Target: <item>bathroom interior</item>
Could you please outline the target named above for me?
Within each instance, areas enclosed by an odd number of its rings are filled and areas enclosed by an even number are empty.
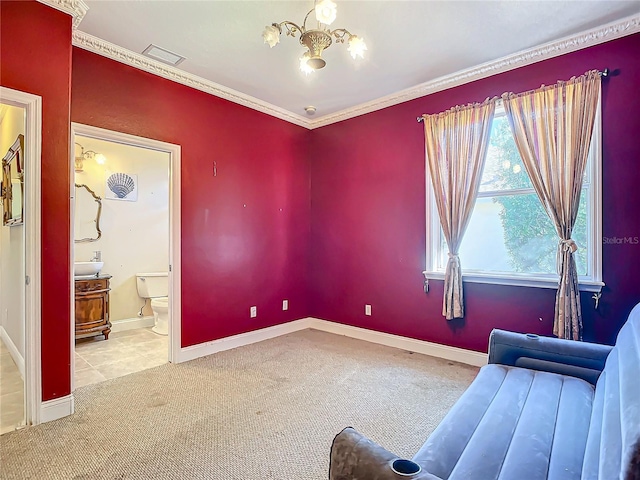
[[[73,319],[75,342],[74,386],[78,388],[167,363],[170,342],[169,253],[170,245],[169,222],[169,179],[170,157],[168,153],[76,134],[74,159],[75,189],[73,208],[74,267],[75,305]]]

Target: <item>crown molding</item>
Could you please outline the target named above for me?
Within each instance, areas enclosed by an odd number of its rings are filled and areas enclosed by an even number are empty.
[[[37,0],[39,2],[66,13],[72,16],[73,20],[73,30],[77,29],[80,23],[86,14],[89,8],[84,2],[83,0]]]
[[[308,128],[314,129],[362,115],[457,86],[538,62],[640,32],[640,14],[638,14],[589,30],[510,55],[467,69],[429,81],[393,94],[389,95],[311,120]],[[593,67],[605,68],[607,65]],[[616,66],[608,66],[614,70]]]
[[[417,85],[401,91],[333,113],[310,119],[256,98],[133,52],[76,29],[89,8],[82,0],[37,0],[42,3],[72,15],[74,19],[73,45],[117,61],[247,107],[309,129],[318,128],[396,105],[421,97],[548,59],[586,48],[640,32],[640,13],[623,19],[507,56]],[[593,67],[605,68],[607,65]]]
[[[309,128],[310,121],[299,115],[256,98],[176,68],[121,47],[76,29],[73,33],[73,45],[119,62],[159,76],[230,101],[303,127]]]

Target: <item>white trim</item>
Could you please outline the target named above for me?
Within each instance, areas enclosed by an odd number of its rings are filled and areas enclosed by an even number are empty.
[[[165,144],[165,148],[169,147],[170,161],[169,183],[170,189],[169,193],[170,213],[169,232],[170,240],[169,263],[169,290],[171,294],[170,298],[169,343],[168,362],[175,362],[181,348],[182,314],[181,301],[182,297],[181,276],[182,272],[181,261],[181,241],[182,237],[181,222],[181,147],[177,145]]]
[[[66,396],[43,402],[41,406],[40,417],[41,423],[52,421],[68,416],[74,413],[75,402],[73,394],[70,394]]]
[[[272,116],[303,127],[309,128],[309,121],[302,116],[249,95],[184,71],[180,69],[131,51],[76,29],[73,33],[73,45],[124,64],[159,76],[232,102]]]
[[[70,206],[69,210],[70,214],[69,228],[70,232],[69,237],[69,271],[70,293],[69,299],[70,309],[70,330],[69,334],[71,361],[70,362],[70,390],[73,394],[75,390],[75,264],[75,190],[75,168],[74,170],[75,147],[76,141],[74,128],[72,123],[70,133],[69,156],[70,160],[67,166],[70,180],[69,185],[69,198]]]
[[[491,284],[495,285],[516,286],[554,289],[558,289],[558,278],[547,277],[545,278],[538,278],[531,276],[519,276],[516,274],[510,275],[486,274],[488,275],[463,273],[463,282]],[[606,283],[599,281],[579,281],[579,290],[589,292],[600,292]],[[422,271],[423,274],[427,280],[444,280],[444,273],[440,272]]]
[[[327,332],[341,335],[374,343],[440,358],[479,367],[487,364],[488,355],[484,353],[454,347],[376,331],[318,319],[312,317],[310,324],[310,328]]]
[[[305,329],[313,329],[323,331],[405,350],[476,366],[484,366],[487,362],[487,354],[410,338],[347,325],[311,317],[302,319],[224,338],[184,348],[180,352],[180,363],[219,352],[259,342]]]
[[[168,358],[169,362],[175,362],[179,355],[181,343],[181,205],[181,146],[161,141],[104,129],[72,122],[71,126],[72,136],[79,135],[168,153],[170,157],[169,168],[169,186],[170,190],[169,199],[169,221],[170,239],[169,262],[170,267],[169,276],[170,304],[171,313],[169,321],[169,347]],[[69,168],[73,171],[73,153],[71,153]],[[74,362],[72,362],[72,385],[75,389],[73,378],[74,368]],[[75,341],[72,339],[71,351],[73,355]],[[73,222],[70,222],[72,231],[71,237],[73,240]],[[74,306],[73,306],[70,322],[74,317]]]
[[[120,332],[137,329],[152,327],[154,324],[154,316],[145,316],[143,317],[134,317],[118,320],[112,321],[111,332],[113,333]]]
[[[591,212],[586,213],[591,220],[590,224],[591,228],[589,234],[590,247],[594,253],[590,259],[589,271],[591,275],[592,280],[604,286],[602,272],[602,265],[603,261],[602,252],[603,237],[602,234],[602,221],[603,217],[602,206],[602,109],[602,92],[600,92],[595,119],[590,149],[591,160],[590,171],[589,192],[591,197],[590,204],[595,209]],[[583,282],[579,282],[581,287]]]
[[[24,359],[20,353],[18,349],[11,338],[8,334],[3,326],[0,326],[0,338],[8,350],[14,362],[15,363],[24,382],[25,374],[25,364]]]
[[[261,329],[235,335],[187,347],[181,348],[178,358],[178,362],[183,362],[220,352],[259,342],[291,333],[309,328],[310,323],[308,318],[306,318]]]
[[[25,352],[24,356],[25,392],[25,421],[27,425],[40,423],[40,415],[42,398],[41,377],[41,221],[41,153],[42,131],[42,97],[0,86],[0,101],[25,109],[25,175],[24,182],[25,188],[24,203],[25,253],[25,275],[31,280],[25,289]]]
[[[78,30],[73,31],[73,45],[91,52],[225,99],[309,129],[314,129],[369,113],[494,75],[586,48],[640,32],[640,13],[604,25],[553,41],[435,79],[386,96],[313,119],[309,119],[267,102],[151,59]],[[66,11],[52,4],[62,4],[73,3],[78,0],[39,0],[63,11]],[[607,68],[606,64],[593,68]]]

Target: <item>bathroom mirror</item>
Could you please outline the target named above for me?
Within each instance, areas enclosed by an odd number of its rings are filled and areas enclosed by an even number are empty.
[[[1,195],[3,202],[3,225],[8,226],[14,226],[23,224],[23,206],[24,184],[24,135],[19,134],[14,142],[2,160],[2,172]]]
[[[102,206],[102,199],[92,190],[85,184],[75,184],[76,189],[75,204],[75,243],[95,242],[101,238],[100,221]]]

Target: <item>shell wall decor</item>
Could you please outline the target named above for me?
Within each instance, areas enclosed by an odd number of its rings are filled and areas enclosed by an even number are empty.
[[[108,176],[106,181],[107,187],[105,198],[121,200],[136,201],[137,199],[137,175],[135,175],[118,172],[119,173],[114,173]]]

